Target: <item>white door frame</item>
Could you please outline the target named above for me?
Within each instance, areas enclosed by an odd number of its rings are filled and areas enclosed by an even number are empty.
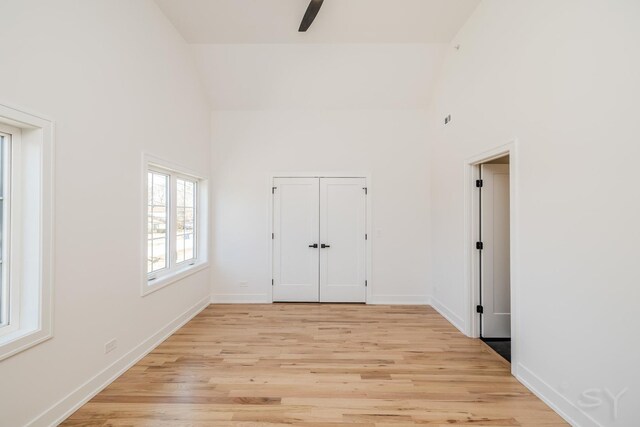
[[[519,294],[519,257],[518,237],[519,233],[518,222],[518,174],[517,139],[509,143],[481,153],[466,160],[465,165],[465,268],[465,297],[466,305],[465,332],[467,336],[474,338],[480,338],[480,316],[476,311],[476,306],[480,304],[479,279],[479,266],[477,250],[474,243],[478,241],[480,226],[477,212],[479,207],[475,184],[476,180],[480,178],[480,164],[508,155],[510,168],[509,172],[510,196],[510,270],[511,304],[511,372],[515,377],[519,358],[519,306],[518,302]]]
[[[268,199],[268,216],[266,243],[268,247],[270,273],[270,277],[267,278],[269,289],[270,300],[273,304],[273,288],[272,284],[273,272],[273,246],[272,242],[273,224],[273,196],[272,192],[273,184],[275,178],[364,178],[366,181],[367,192],[366,203],[366,232],[368,237],[366,241],[365,252],[365,262],[367,286],[365,303],[368,304],[372,299],[373,280],[372,269],[373,225],[372,205],[372,173],[336,172],[279,172],[277,173],[271,173],[268,178],[266,192]]]

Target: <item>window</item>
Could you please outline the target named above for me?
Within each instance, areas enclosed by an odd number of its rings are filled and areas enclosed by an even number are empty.
[[[168,240],[167,236],[168,216],[168,204],[169,176],[165,174],[152,171],[148,171],[148,229],[147,233],[148,237],[148,273],[154,273],[160,270],[167,268]]]
[[[190,174],[186,173],[167,163],[155,160],[147,160],[146,177],[146,251],[147,257],[145,265],[146,271],[145,285],[143,289],[143,295],[181,278],[186,274],[197,270],[206,264],[206,248],[200,243],[206,241],[206,225],[200,220],[206,217],[204,208],[206,204],[202,202],[206,194],[203,190],[207,182]]]
[[[11,304],[11,298],[16,296],[18,289],[11,289],[11,283],[8,276],[10,262],[9,258],[10,254],[10,217],[9,215],[11,179],[10,162],[11,134],[5,133],[0,133],[0,333],[7,333],[13,330],[17,329],[19,317],[19,307],[15,304]],[[14,133],[18,133],[15,129]]]
[[[49,120],[0,104],[0,361],[52,337],[52,293],[53,281],[52,267],[53,241],[53,123]]]

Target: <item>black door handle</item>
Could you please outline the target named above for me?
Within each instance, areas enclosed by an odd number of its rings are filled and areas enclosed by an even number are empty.
[[[321,244],[321,248],[330,248],[330,245],[325,244]]]
[[[317,243],[313,243],[315,244],[309,245],[309,248],[318,248],[318,244]]]

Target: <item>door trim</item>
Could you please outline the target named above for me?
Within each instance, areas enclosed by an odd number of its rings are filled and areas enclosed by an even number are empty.
[[[518,156],[518,142],[516,138],[507,144],[491,149],[469,158],[465,162],[465,199],[464,213],[465,257],[464,275],[466,310],[464,334],[472,338],[480,338],[480,323],[479,315],[476,311],[476,306],[480,303],[479,286],[479,265],[475,243],[478,239],[480,226],[477,213],[479,208],[478,199],[476,193],[475,181],[480,178],[480,164],[508,155],[510,159],[509,183],[510,187],[510,275],[511,297],[511,372],[516,377],[519,357],[519,341],[520,323],[518,297],[519,299],[519,245],[518,238],[519,234],[518,219],[518,175],[519,171]]]
[[[372,199],[373,195],[372,186],[373,181],[371,172],[271,172],[268,177],[265,194],[268,196],[267,209],[267,223],[265,239],[268,250],[268,259],[270,276],[266,279],[269,289],[267,293],[270,297],[270,302],[273,303],[273,288],[272,284],[273,272],[273,246],[272,242],[273,224],[274,219],[273,214],[273,202],[272,191],[274,179],[279,178],[365,178],[367,190],[365,216],[365,227],[368,238],[365,244],[365,272],[367,283],[365,299],[365,304],[369,304],[373,300],[374,278],[372,272],[372,267],[373,229]]]

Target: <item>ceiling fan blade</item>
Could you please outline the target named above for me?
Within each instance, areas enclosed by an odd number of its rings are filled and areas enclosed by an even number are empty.
[[[320,9],[322,5],[324,0],[311,0],[302,20],[301,24],[299,28],[299,32],[306,32],[310,26],[313,22]]]

